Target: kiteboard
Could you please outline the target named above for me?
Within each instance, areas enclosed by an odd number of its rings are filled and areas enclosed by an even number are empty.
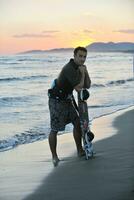
[[[88,108],[87,103],[87,98],[89,97],[88,93],[89,94],[87,90],[85,89],[83,89],[78,92],[78,107],[80,122],[81,129],[82,133],[83,145],[87,161],[90,158],[92,158],[94,153],[93,150],[93,146],[92,141],[94,137],[94,134],[91,132],[89,122]]]

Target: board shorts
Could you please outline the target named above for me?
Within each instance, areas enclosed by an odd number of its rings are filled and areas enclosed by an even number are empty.
[[[65,130],[65,126],[70,123],[75,124],[75,123],[79,118],[79,116],[71,100],[67,101],[63,100],[65,101],[60,101],[56,99],[50,98],[49,99],[49,105],[50,115],[50,119],[51,131],[57,132],[59,131],[63,131]]]

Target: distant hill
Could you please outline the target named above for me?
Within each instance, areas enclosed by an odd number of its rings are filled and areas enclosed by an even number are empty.
[[[121,42],[117,43],[111,42],[106,43],[100,42],[95,42],[97,43],[93,43],[87,46],[86,47],[88,51],[93,52],[127,52],[131,53],[132,51],[134,54],[134,43],[128,42]],[[69,51],[73,51],[73,48],[54,48],[56,49],[44,50],[32,50],[18,53],[21,54],[38,54],[48,52],[58,52]]]
[[[134,52],[134,43],[126,42],[115,43],[111,42],[106,43],[100,42],[95,42],[97,43],[93,43],[89,45],[86,48],[89,50],[87,51],[98,52],[121,52],[119,51],[124,52],[132,52],[130,51]]]
[[[44,51],[42,50],[28,50],[30,51],[26,51],[18,53],[19,54],[33,54],[44,53]]]
[[[73,48],[54,48],[56,49],[42,50],[31,50],[23,52],[17,53],[20,54],[39,54],[37,53],[41,54],[39,53],[53,52],[58,52],[69,51],[73,51]]]

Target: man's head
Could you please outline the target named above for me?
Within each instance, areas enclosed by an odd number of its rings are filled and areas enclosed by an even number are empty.
[[[87,53],[87,49],[83,47],[78,47],[74,49],[74,62],[78,65],[83,65],[86,59]]]

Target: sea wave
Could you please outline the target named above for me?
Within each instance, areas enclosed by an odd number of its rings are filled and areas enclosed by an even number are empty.
[[[18,81],[32,80],[43,79],[47,77],[46,75],[39,75],[35,76],[30,76],[18,77],[14,77],[0,78],[0,82],[5,82]]]
[[[52,63],[59,62],[63,61],[63,59],[58,57],[56,57],[52,56],[54,57],[40,58],[36,58],[32,57],[34,58],[28,57],[27,57],[19,58],[21,57],[17,58],[18,57],[14,58],[0,58],[0,65],[14,65],[19,64],[30,63],[34,63],[32,64],[37,63]]]
[[[38,58],[40,59],[36,58],[24,58],[16,60],[20,62],[26,62],[24,61],[31,62],[56,62],[60,60],[57,59],[52,59],[54,58],[48,59],[42,59]]]
[[[31,143],[37,141],[45,139],[47,136],[43,133],[36,133],[35,135],[35,133],[31,131],[27,131],[27,132],[19,134],[15,134],[17,135],[10,137],[12,138],[8,138],[4,140],[0,140],[0,152],[6,151],[14,148],[18,146],[18,145]]]
[[[33,96],[18,96],[12,97],[14,96],[10,96],[6,97],[1,97],[0,100],[0,104],[1,106],[3,102],[3,104],[8,103],[11,102],[9,103],[13,103],[20,102],[18,103],[29,101],[30,97],[32,99],[35,97]]]
[[[124,79],[113,81],[108,82],[107,85],[108,86],[116,85],[120,85],[125,84],[125,83],[134,81],[134,78],[130,78],[128,79]]]
[[[21,58],[23,59],[19,59],[17,60],[21,62],[26,61],[42,61],[40,59],[34,58]]]
[[[106,105],[102,104],[97,104],[99,105],[95,104],[97,105],[92,105],[88,106],[89,109],[102,108],[111,108],[121,106],[126,106],[124,107],[131,106],[134,104],[127,102],[125,104],[124,100],[123,102],[120,101],[119,103],[105,104]]]
[[[105,108],[113,106],[114,105],[108,104],[110,105],[93,105],[87,107],[89,108]]]
[[[106,85],[104,84],[92,84],[91,87],[94,88],[106,87]]]
[[[12,65],[21,64],[19,62],[0,62],[0,65]]]
[[[134,78],[130,78],[128,79],[122,79],[118,80],[110,81],[105,84],[92,84],[92,87],[95,88],[99,88],[102,87],[100,88],[105,87],[117,86],[128,83],[129,82],[133,82],[134,80]]]

